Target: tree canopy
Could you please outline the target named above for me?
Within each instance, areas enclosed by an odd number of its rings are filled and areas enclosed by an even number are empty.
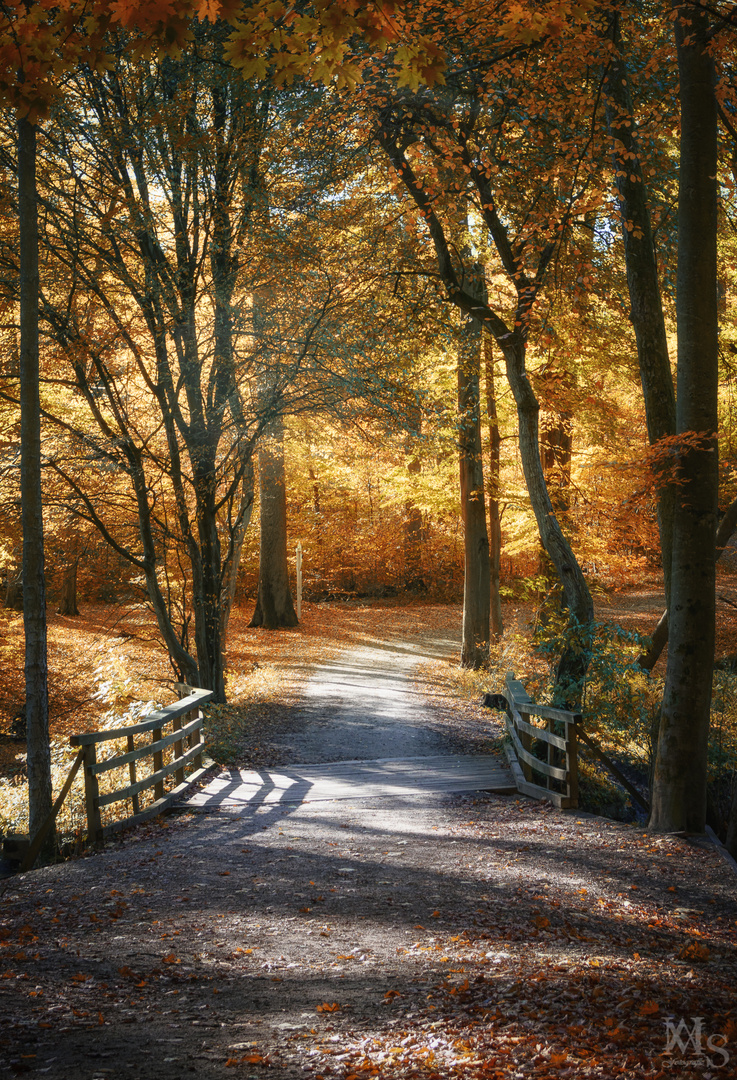
[[[322,525],[328,498],[349,503],[360,458],[346,443],[382,449],[381,496],[369,492],[372,530],[394,514],[394,579],[424,589],[438,565],[451,592],[458,582],[449,539],[460,516],[465,583],[463,664],[483,667],[501,630],[499,586],[505,551],[533,558],[566,626],[557,660],[556,700],[571,707],[582,700],[594,646],[592,580],[629,550],[661,564],[667,609],[658,634],[670,637],[657,753],[653,828],[701,831],[705,823],[708,737],[713,668],[718,520],[733,498],[730,412],[734,194],[737,115],[734,12],[731,6],[439,0],[268,2],[45,2],[0,4],[0,95],[4,101],[1,259],[6,356],[1,389],[8,446],[25,423],[21,472],[25,557],[56,529],[89,530],[113,551],[131,587],[143,588],[177,678],[226,696],[226,633],[258,489],[262,544],[256,622],[292,621],[291,600],[272,601],[288,587],[287,542],[291,485],[300,477],[299,511],[322,575],[343,591],[355,589],[358,504],[334,537]],[[43,550],[23,570],[27,635],[38,647],[27,677],[30,727],[44,744]],[[9,522],[4,542],[12,577],[19,534]]]

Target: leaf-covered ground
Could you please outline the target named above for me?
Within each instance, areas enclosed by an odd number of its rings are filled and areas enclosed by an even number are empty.
[[[99,854],[5,881],[0,902],[0,1072],[64,1079],[115,1080],[120,1077],[263,1077],[322,1080],[565,1077],[735,1076],[737,1057],[737,874],[712,845],[647,835],[641,827],[554,809],[529,799],[478,795],[310,803],[175,817],[137,833]],[[407,649],[411,640],[443,650],[457,628],[451,611],[427,608],[320,611],[333,632],[255,638],[285,652],[282,664],[239,645],[262,695],[239,713],[246,722],[237,744],[243,761],[278,758],[296,714],[282,703],[299,702],[311,661],[368,641]],[[475,732],[491,715],[454,699],[437,658],[421,721],[477,748]],[[270,665],[290,678],[263,679]]]
[[[261,812],[183,818],[136,836],[107,852],[6,883],[0,922],[0,989],[3,1018],[0,1054],[8,1073],[94,1080],[133,1076],[182,1077],[381,1078],[626,1077],[734,1075],[737,1046],[735,875],[714,848],[672,838],[652,838],[633,826],[558,811],[527,800],[480,795],[264,808]],[[684,1029],[669,1055],[666,1021],[693,1030],[699,1016],[703,1037],[699,1046]]]

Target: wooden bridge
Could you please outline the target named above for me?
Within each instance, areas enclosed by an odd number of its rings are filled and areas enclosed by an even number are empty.
[[[513,794],[518,790],[512,773],[497,755],[439,755],[394,759],[360,760],[290,766],[285,768],[253,770],[224,769],[200,791],[186,801],[188,807],[199,811],[217,808],[233,809],[263,804],[312,802],[330,800],[361,799],[436,793],[479,791]]]

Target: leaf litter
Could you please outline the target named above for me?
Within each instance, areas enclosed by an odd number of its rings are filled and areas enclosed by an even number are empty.
[[[737,1060],[737,911],[734,873],[714,847],[685,838],[650,836],[641,828],[517,798],[479,794],[311,804],[180,816],[149,824],[99,853],[4,882],[0,914],[0,1060],[8,1075],[105,1078],[156,1074],[159,1078],[253,1076],[334,1080],[535,1077],[684,1077],[727,1076]],[[427,723],[452,725],[455,712],[431,696]],[[360,613],[348,611],[342,629],[361,643]],[[380,616],[371,627],[391,637],[394,616]],[[681,1024],[681,1043],[669,1044],[669,1034]]]

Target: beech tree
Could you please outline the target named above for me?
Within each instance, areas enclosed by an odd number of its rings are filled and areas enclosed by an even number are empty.
[[[705,823],[707,753],[715,637],[715,571],[718,481],[717,429],[718,421],[717,181],[718,177],[716,75],[710,42],[713,21],[698,5],[687,4],[676,7],[675,34],[678,58],[681,115],[679,167],[677,319],[678,330],[677,431],[685,437],[679,453],[677,498],[674,511],[668,658],[653,784],[651,830],[703,832]]]
[[[538,438],[538,403],[525,367],[526,344],[535,301],[543,286],[545,275],[574,212],[581,214],[591,204],[584,167],[591,140],[576,144],[596,106],[596,84],[586,85],[584,72],[578,71],[575,38],[562,47],[552,43],[527,60],[522,82],[514,66],[517,50],[495,34],[490,27],[474,23],[481,37],[474,52],[459,42],[458,75],[448,72],[443,90],[390,93],[388,103],[376,111],[375,136],[393,168],[397,181],[418,211],[436,258],[436,275],[450,303],[488,327],[505,359],[508,380],[517,404],[520,450],[527,486],[543,544],[557,572],[572,620],[585,630],[593,615],[592,598],[574,553],[558,522],[546,485]],[[447,219],[448,209],[460,197],[468,200],[489,235],[499,268],[509,282],[513,313],[511,318],[473,289],[473,268],[453,244]],[[550,79],[557,80],[563,71],[583,81],[584,91],[566,104],[561,85],[555,82],[562,100],[555,119],[558,140],[563,127],[575,150],[561,167],[542,100]],[[559,672],[560,682],[573,687],[585,674],[586,649],[577,646],[565,653]],[[556,185],[549,185],[549,170],[555,170]],[[494,71],[494,80],[476,73]],[[369,100],[380,96],[380,90],[372,89]]]

